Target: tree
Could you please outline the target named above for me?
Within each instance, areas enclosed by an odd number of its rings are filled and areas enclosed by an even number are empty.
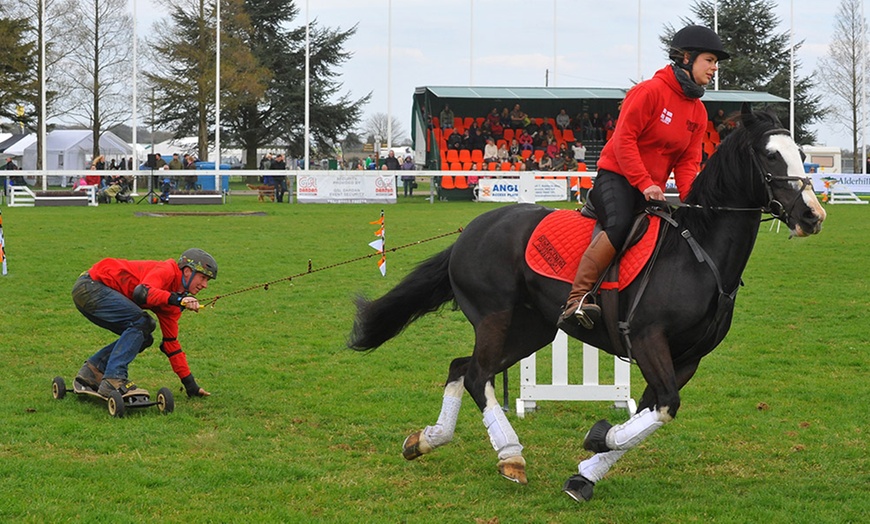
[[[386,145],[388,134],[388,118],[386,114],[382,113],[375,113],[368,118],[363,128],[363,135],[370,141],[374,140],[376,137],[380,137],[382,143]],[[389,120],[391,123],[391,130],[392,134],[390,142],[395,145],[406,145],[410,143],[400,122],[395,116],[391,116]]]
[[[764,91],[786,99],[790,99],[790,45],[788,33],[774,33],[781,22],[773,12],[775,5],[774,0],[718,0],[718,33],[732,58],[720,64],[719,79],[720,88],[737,90]],[[812,78],[801,78],[796,75],[801,62],[795,59],[795,128],[792,133],[797,143],[812,143],[816,136],[808,127],[824,115],[824,110],[820,105],[820,96],[811,94]],[[682,19],[683,24],[697,24],[712,28],[714,19],[714,2],[696,0],[691,9],[698,20]],[[773,108],[786,125],[789,121],[789,107],[783,104]],[[660,40],[667,46],[675,30],[669,25]],[[795,44],[795,56],[801,46],[800,42]]]
[[[198,137],[198,154],[201,159],[208,158],[208,143],[213,137],[215,78],[216,67],[215,56],[215,4],[200,0],[183,1],[163,0],[171,15],[167,22],[156,26],[152,60],[156,65],[154,70],[144,73],[155,92],[155,125],[173,129],[177,138],[194,134]],[[246,101],[260,98],[264,92],[263,77],[268,74],[250,52],[246,39],[250,31],[250,20],[244,11],[241,0],[221,0],[221,104],[223,125],[223,111],[233,109]]]
[[[132,74],[131,56],[132,52],[132,18],[127,11],[127,0],[80,0],[77,6],[77,21],[71,34],[72,40],[78,51],[67,56],[66,65],[62,70],[73,89],[66,101],[71,108],[70,115],[74,120],[90,129],[93,137],[93,158],[100,156],[99,141],[104,129],[128,120],[130,113],[130,92],[128,80]]]
[[[0,118],[25,126],[31,126],[34,118],[33,110],[38,104],[38,84],[33,74],[38,62],[38,52],[35,42],[26,37],[31,30],[28,20],[16,18],[0,18]]]
[[[866,82],[865,69],[869,58],[865,29],[866,20],[863,15],[863,0],[841,0],[835,19],[833,38],[829,46],[828,55],[820,61],[820,67],[816,74],[827,79],[825,86],[827,92],[831,94],[828,114],[834,122],[851,135],[854,164],[856,171],[862,164],[859,151],[859,135],[865,127],[865,116],[861,109]]]
[[[264,146],[283,144],[291,156],[302,157],[304,148],[305,82],[305,26],[290,30],[286,29],[297,16],[298,10],[292,0],[245,0],[245,9],[251,20],[251,32],[248,39],[251,52],[268,72],[264,77],[267,87],[264,96],[257,100],[248,99],[235,110],[227,110],[227,125],[229,133],[246,151],[246,165],[254,167],[257,161],[257,149]],[[315,21],[309,25],[310,51],[309,55],[310,147],[329,152],[358,124],[362,110],[370,95],[353,101],[348,94],[339,95],[342,86],[338,81],[338,67],[352,56],[343,48],[355,33],[356,27],[346,31],[322,27]]]

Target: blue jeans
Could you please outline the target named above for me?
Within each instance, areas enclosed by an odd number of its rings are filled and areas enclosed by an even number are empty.
[[[90,357],[88,361],[104,373],[104,378],[127,380],[128,366],[138,354],[153,343],[152,333],[156,327],[156,321],[145,311],[121,293],[93,279],[85,272],[76,282],[72,291],[73,300],[78,310],[91,322],[118,335],[118,339],[106,346]]]

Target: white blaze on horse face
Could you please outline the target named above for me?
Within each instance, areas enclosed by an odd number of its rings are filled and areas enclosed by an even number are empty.
[[[804,177],[808,176],[805,172],[799,149],[789,134],[776,134],[770,136],[767,147],[769,152],[778,152],[786,163],[788,176],[799,177]],[[819,219],[819,223],[823,222],[826,217],[826,212],[817,198],[811,185],[803,188],[801,195],[803,201],[813,212]],[[796,226],[797,230],[793,233],[798,236],[806,236],[813,232],[805,232],[800,226]],[[795,181],[791,183],[796,189],[800,189],[801,181]]]

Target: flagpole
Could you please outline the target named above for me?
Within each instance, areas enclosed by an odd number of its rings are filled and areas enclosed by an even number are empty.
[[[309,145],[310,123],[310,30],[309,0],[306,0],[306,14],[305,37],[305,73],[304,127],[303,165],[303,169],[309,169]]]
[[[220,4],[221,0],[215,0],[216,4],[216,58],[215,87],[215,149],[216,155],[215,170],[215,189],[221,191],[220,170],[221,159],[220,148],[220,59],[221,55],[220,51],[221,43],[221,15]]]

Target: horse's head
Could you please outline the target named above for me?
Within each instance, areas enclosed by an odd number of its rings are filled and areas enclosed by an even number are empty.
[[[744,107],[742,118],[744,127],[752,138],[751,142],[752,190],[760,193],[762,208],[787,225],[794,236],[802,237],[820,232],[826,213],[815,195],[811,179],[804,173],[803,162],[804,156],[788,131],[782,127],[775,115],[767,112],[750,112]],[[760,185],[755,180],[762,180]]]

